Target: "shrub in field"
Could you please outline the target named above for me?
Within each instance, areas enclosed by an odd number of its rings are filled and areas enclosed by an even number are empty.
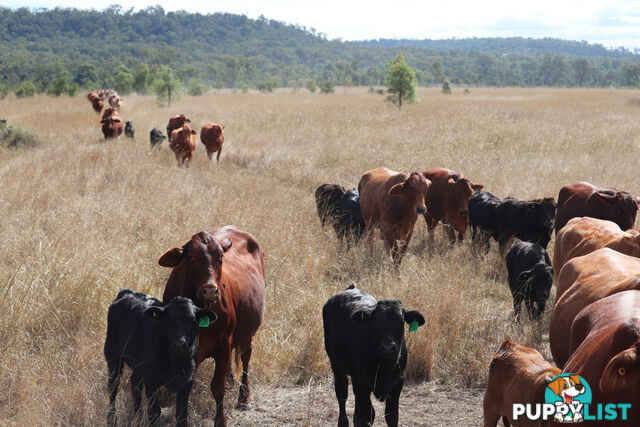
[[[311,92],[311,93],[315,93],[317,89],[317,87],[316,82],[312,79],[307,79],[305,82],[305,88]]]
[[[318,82],[318,87],[320,88],[320,92],[323,94],[327,94],[335,92],[334,91],[334,82],[330,79],[326,79]]]
[[[35,147],[41,144],[39,138],[30,132],[20,128],[2,123],[0,123],[0,145],[11,148],[26,147]]]
[[[30,81],[23,81],[14,92],[17,98],[21,98],[30,97],[34,96],[36,92],[36,86]]]
[[[444,79],[442,86],[442,93],[445,94],[451,94],[451,90],[450,83],[449,79]]]
[[[208,90],[207,86],[202,83],[199,79],[195,78],[194,78],[190,80],[188,84],[187,91],[191,96],[203,96],[207,91]]]

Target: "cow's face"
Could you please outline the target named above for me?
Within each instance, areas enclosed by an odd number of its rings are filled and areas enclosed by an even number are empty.
[[[215,321],[218,317],[210,310],[196,307],[190,299],[178,296],[173,298],[168,305],[163,307],[153,306],[144,311],[146,315],[157,321],[163,322],[169,340],[170,348],[172,353],[179,356],[194,355],[195,351],[195,346],[194,346],[200,320],[207,317],[210,323]]]
[[[533,318],[538,319],[544,312],[545,306],[548,299],[553,282],[553,274],[552,267],[543,263],[538,263],[529,270],[521,272],[518,278],[518,282],[524,287],[527,298],[534,306]]]
[[[612,358],[604,369],[599,385],[602,392],[607,393],[628,389],[639,384],[640,384],[640,340],[629,348],[619,353]],[[626,324],[624,327],[627,328]]]
[[[455,178],[450,178],[448,182],[453,191],[458,215],[468,217],[468,202],[475,191],[483,188],[483,185],[471,183],[467,178],[461,178],[457,177]]]
[[[180,140],[184,141],[188,141],[193,137],[191,136],[196,134],[196,131],[190,128],[190,127],[186,125],[178,129],[177,135],[179,139]]]
[[[431,181],[425,178],[421,173],[413,172],[406,180],[391,187],[388,194],[393,197],[403,197],[406,203],[410,208],[412,212],[416,212],[423,215],[426,211],[425,199],[427,191],[431,185]]]
[[[183,274],[187,291],[194,299],[205,307],[210,308],[218,301],[220,281],[222,271],[222,265],[224,254],[232,245],[232,241],[228,238],[221,242],[217,240],[207,232],[201,232],[194,235],[191,240],[180,248],[174,248],[166,252],[158,261],[159,265],[167,267],[180,268]]]

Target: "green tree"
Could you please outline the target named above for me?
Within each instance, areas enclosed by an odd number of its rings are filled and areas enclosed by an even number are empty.
[[[141,94],[147,94],[148,92],[151,79],[149,68],[145,65],[142,65],[137,71],[134,78],[133,89],[136,93]]]
[[[264,81],[258,85],[258,90],[259,90],[264,93],[269,93],[274,91],[274,89],[278,86],[279,80],[274,77],[273,77],[269,79],[265,81]]]
[[[434,81],[434,82],[438,83],[442,82],[443,77],[444,79],[444,74],[442,64],[440,61],[435,61],[431,66],[431,74],[433,75]]]
[[[225,76],[227,87],[231,88],[235,86],[235,83],[240,74],[241,70],[240,61],[237,57],[230,55],[223,55],[223,72]]]
[[[205,95],[208,89],[198,78],[192,78],[189,82],[187,87],[187,91],[189,95],[196,96],[200,96]]]
[[[25,81],[20,84],[20,85],[14,92],[17,98],[32,97],[36,92],[36,86],[30,81]]]
[[[168,67],[164,67],[158,72],[158,77],[154,83],[154,91],[157,96],[157,102],[161,104],[166,100],[170,108],[172,100],[178,100],[182,92],[182,86],[180,81]]]
[[[318,86],[322,94],[326,94],[333,93],[335,85],[332,79],[328,78],[325,79],[318,82]]]
[[[317,87],[316,82],[312,79],[307,79],[305,82],[305,88],[311,92],[311,93],[315,93],[317,89]]]
[[[628,64],[623,67],[622,72],[622,82],[623,86],[636,87],[640,85],[640,64]]]
[[[396,105],[401,109],[403,102],[412,103],[416,103],[416,94],[417,82],[415,72],[406,64],[402,53],[398,53],[396,57],[390,61],[387,67],[387,72],[385,78],[385,83],[388,95],[386,100]]]
[[[68,83],[68,79],[66,76],[62,76],[53,80],[53,82],[48,86],[47,91],[47,95],[53,96],[57,97],[65,93],[67,93],[69,84]]]
[[[580,87],[582,87],[588,76],[589,70],[589,62],[584,58],[578,58],[573,61],[572,64],[576,77],[576,81],[577,81]]]
[[[114,85],[114,89],[121,95],[127,95],[132,92],[134,83],[135,83],[135,79],[133,75],[127,72],[121,71],[115,77]]]
[[[79,84],[76,82],[73,83],[68,85],[67,88],[66,92],[68,96],[73,97],[74,97],[78,94],[79,90]]]
[[[442,93],[445,94],[451,94],[451,88],[449,79],[445,78],[443,81],[442,86]]]

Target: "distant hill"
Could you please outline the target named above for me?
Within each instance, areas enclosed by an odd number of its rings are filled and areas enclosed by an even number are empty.
[[[454,83],[519,86],[570,86],[574,85],[607,86],[611,84],[637,86],[640,82],[640,56],[625,49],[607,49],[600,45],[551,39],[498,38],[447,40],[373,40],[361,42],[345,42],[327,39],[323,34],[302,27],[264,18],[250,19],[245,16],[225,13],[206,14],[179,12],[166,12],[158,6],[136,11],[113,5],[103,11],[70,9],[37,10],[0,8],[0,95],[27,80],[35,83],[38,91],[45,91],[55,78],[65,78],[78,84],[82,89],[118,86],[135,80],[134,89],[144,93],[163,67],[169,67],[186,85],[196,81],[208,86],[273,88],[278,86],[301,87],[309,78],[317,81],[330,80],[339,85],[383,85],[385,65],[402,49],[409,66],[415,68],[419,85],[440,84],[445,77]]]
[[[361,41],[361,43],[368,46],[379,46],[399,48],[404,47],[422,48],[443,51],[458,50],[468,52],[472,51],[481,52],[504,53],[536,55],[541,54],[556,54],[595,58],[599,57],[618,58],[638,58],[639,54],[623,47],[612,49],[599,44],[591,44],[585,41],[571,41],[553,38],[538,39],[518,37],[511,37],[503,38],[497,37],[492,38],[442,39],[437,40],[425,39],[418,40],[408,39],[382,39]]]

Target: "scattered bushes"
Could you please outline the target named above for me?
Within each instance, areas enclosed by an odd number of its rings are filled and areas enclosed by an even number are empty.
[[[38,137],[30,132],[18,127],[12,126],[5,123],[0,123],[0,146],[5,146],[9,148],[29,147],[32,148],[40,145],[41,143]]]

